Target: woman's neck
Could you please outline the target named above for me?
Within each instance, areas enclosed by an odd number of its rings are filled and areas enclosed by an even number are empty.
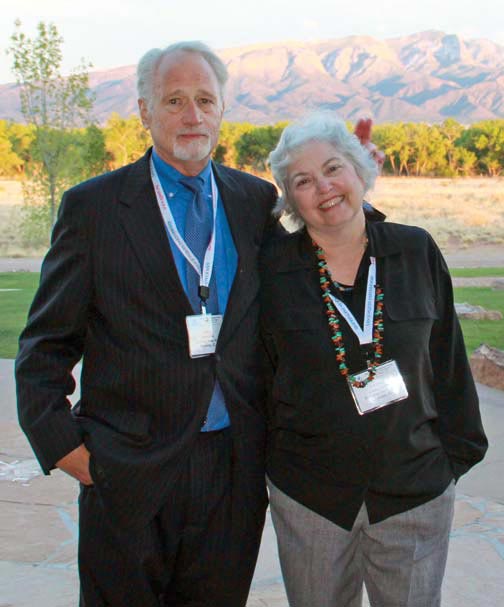
[[[326,229],[319,230],[307,227],[308,232],[312,239],[323,249],[325,258],[333,279],[339,283],[347,285],[353,285],[355,281],[356,275],[363,255],[366,249],[367,244],[367,240],[365,228],[365,220],[363,216],[361,221],[357,221],[351,225],[348,224],[340,229],[324,230]]]

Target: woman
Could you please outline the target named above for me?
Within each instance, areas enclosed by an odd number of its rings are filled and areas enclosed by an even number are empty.
[[[269,404],[270,433],[267,468],[272,514],[278,540],[282,570],[291,607],[355,607],[361,604],[364,582],[373,607],[434,607],[440,604],[440,588],[445,567],[454,500],[454,480],[483,458],[487,445],[480,416],[477,397],[453,303],[451,281],[442,255],[430,236],[421,228],[366,220],[362,204],[365,193],[372,187],[377,171],[376,165],[354,135],[334,115],[316,114],[287,127],[269,161],[282,195],[277,210],[297,219],[302,228],[270,244],[262,257],[262,333],[272,377]]]

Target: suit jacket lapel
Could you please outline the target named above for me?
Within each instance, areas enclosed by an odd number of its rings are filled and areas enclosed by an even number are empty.
[[[259,281],[257,273],[257,258],[260,244],[259,239],[260,235],[254,233],[252,227],[258,221],[251,216],[253,205],[249,194],[245,191],[240,183],[223,167],[213,165],[213,169],[220,195],[226,214],[238,256],[238,264],[219,338],[219,346],[223,345],[233,334],[240,321],[259,291]]]
[[[139,260],[145,271],[150,277],[155,288],[165,303],[169,304],[172,311],[174,306],[185,314],[192,314],[192,309],[180,282],[162,217],[158,205],[150,176],[149,160],[150,150],[140,160],[132,165],[126,177],[120,196],[121,207],[120,212],[121,221]]]
[[[121,206],[120,219],[140,262],[164,302],[170,305],[171,310],[178,309],[182,315],[193,314],[191,306],[180,282],[171,249],[150,177],[149,161],[150,149],[145,156],[131,166],[124,183],[120,197]],[[252,215],[253,209],[249,195],[241,185],[225,168],[213,165],[214,173],[238,256],[238,263],[221,332],[219,338],[219,345],[225,343],[233,334],[240,321],[258,292],[257,258],[260,244],[260,235],[254,233],[251,227],[258,222]]]

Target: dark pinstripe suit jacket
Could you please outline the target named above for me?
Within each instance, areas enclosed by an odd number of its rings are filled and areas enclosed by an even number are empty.
[[[258,288],[257,253],[270,223],[270,212],[277,193],[271,184],[241,172],[215,165],[216,179],[238,253],[238,266],[215,356],[190,360],[184,319],[192,310],[180,282],[150,179],[149,152],[137,162],[74,187],[64,195],[49,251],[42,266],[41,282],[30,311],[27,325],[21,336],[16,366],[19,420],[46,474],[58,460],[84,440],[91,453],[91,471],[97,490],[118,524],[131,525],[146,523],[159,508],[202,425],[216,376],[222,387],[231,417],[234,448],[234,478],[235,516],[261,520],[266,502],[263,463],[264,422],[260,410],[261,387],[257,375]],[[82,356],[81,401],[71,414],[67,396],[75,389],[70,370]]]

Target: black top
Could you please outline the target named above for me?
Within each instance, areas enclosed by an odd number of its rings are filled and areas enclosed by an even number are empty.
[[[265,368],[271,375],[269,395],[269,439],[267,472],[273,483],[292,498],[346,529],[350,529],[364,499],[372,523],[427,502],[442,493],[452,478],[456,479],[483,458],[488,445],[481,422],[477,395],[467,359],[461,331],[454,309],[450,276],[442,255],[430,236],[422,229],[397,224],[367,222],[369,245],[358,273],[354,290],[345,301],[362,324],[369,255],[377,258],[377,282],[384,288],[384,360],[395,359],[409,391],[409,398],[363,416],[359,415],[345,380],[340,375],[322,301],[315,253],[306,230],[285,236],[267,247],[261,259],[262,291],[262,336],[267,354]],[[366,357],[353,332],[339,314],[350,372],[357,372],[365,369]]]

